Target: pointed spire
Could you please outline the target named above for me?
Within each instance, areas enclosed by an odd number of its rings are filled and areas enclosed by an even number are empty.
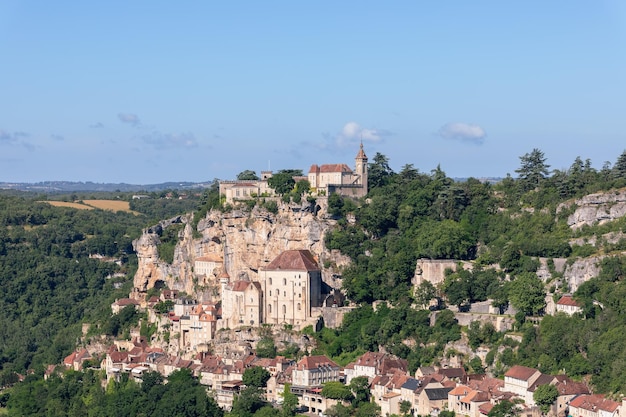
[[[363,143],[361,139],[360,148],[360,149],[356,157],[358,159],[363,159],[367,160],[367,157],[365,153],[364,152],[363,147]]]

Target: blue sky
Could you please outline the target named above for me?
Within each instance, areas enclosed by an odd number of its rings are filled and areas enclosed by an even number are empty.
[[[29,182],[47,180],[142,183],[233,179],[239,171],[293,168],[307,170],[311,164],[344,162],[352,166],[361,139],[370,161],[378,151],[389,158],[391,167],[398,172],[406,163],[428,173],[438,165],[451,177],[516,176],[520,156],[538,147],[553,169],[567,169],[578,155],[599,169],[606,160],[613,163],[626,147],[626,3],[619,0],[506,2],[500,1],[264,1],[158,1],[54,2],[0,0],[0,181]]]

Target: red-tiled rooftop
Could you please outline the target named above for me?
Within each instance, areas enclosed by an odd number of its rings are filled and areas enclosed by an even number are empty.
[[[319,271],[320,269],[312,253],[308,250],[288,250],[283,252],[268,265],[264,269],[269,271],[274,270],[301,271]]]
[[[558,300],[557,305],[571,306],[580,307],[580,304],[576,301],[575,301],[571,295],[564,295]]]
[[[607,399],[603,395],[599,394],[595,394],[591,395],[580,395],[576,397],[570,401],[570,406],[587,410],[594,410],[597,408],[605,411],[612,412],[616,410],[619,407],[620,403]]]
[[[323,355],[316,355],[314,356],[306,356],[301,359],[297,364],[297,369],[306,369],[308,370],[317,368],[321,366],[329,366],[334,368],[338,368],[337,364],[325,356]]]
[[[352,169],[345,164],[324,164],[319,166],[315,164],[310,167],[309,173],[336,173],[340,172],[351,173]]]
[[[522,380],[526,381],[538,371],[537,369],[527,367],[519,365],[514,365],[510,370],[505,373],[505,377],[510,377],[515,379]]]

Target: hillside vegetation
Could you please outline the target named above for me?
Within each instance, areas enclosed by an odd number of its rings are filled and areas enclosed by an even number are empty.
[[[463,182],[454,182],[438,167],[426,175],[407,165],[398,173],[391,171],[386,156],[377,154],[370,168],[372,188],[366,201],[358,203],[336,196],[329,197],[329,211],[339,218],[339,227],[327,236],[327,248],[341,250],[354,261],[343,273],[343,287],[350,299],[363,305],[346,316],[342,327],[336,331],[327,329],[320,335],[321,349],[339,360],[352,358],[355,351],[376,350],[380,346],[408,360],[412,369],[437,362],[442,356],[444,343],[461,335],[446,315],[440,314],[436,327],[428,329],[413,306],[426,306],[431,299],[439,299],[439,309],[448,304],[463,308],[476,301],[493,300],[494,306],[505,308],[511,303],[518,311],[516,329],[522,337],[521,344],[496,332],[493,326],[476,323],[465,330],[473,349],[482,346],[490,350],[485,362],[474,359],[469,363],[473,371],[479,372],[486,368],[500,376],[513,364],[523,364],[551,374],[565,370],[573,378],[589,375],[598,392],[626,392],[626,350],[623,338],[626,315],[624,298],[626,261],[621,251],[626,249],[626,241],[609,244],[601,236],[606,233],[624,231],[624,220],[574,231],[566,225],[567,212],[555,213],[559,204],[587,194],[623,188],[626,184],[626,152],[620,156],[612,168],[607,165],[599,172],[578,157],[568,170],[550,172],[547,160],[539,149],[520,157],[519,178],[508,177],[494,186],[471,178]],[[553,290],[555,298],[568,291],[553,268],[553,281],[547,285],[536,276],[540,258],[567,258],[571,263],[577,256],[604,255],[601,274],[580,287],[574,297],[585,306],[583,317],[558,315],[544,318],[538,327],[525,317],[544,315],[546,290]],[[425,282],[413,293],[411,283],[418,258],[471,260],[475,265],[472,271],[449,272],[439,289]],[[596,237],[596,245],[571,246],[569,240]],[[367,305],[376,300],[386,300],[392,308],[374,311]]]
[[[45,196],[0,194],[0,300],[0,387],[17,381],[17,373],[23,373],[28,369],[43,370],[47,364],[57,364],[74,349],[81,334],[81,323],[92,323],[96,334],[98,325],[103,332],[113,329],[115,334],[122,331],[120,323],[112,323],[110,305],[115,299],[128,296],[136,266],[136,259],[133,253],[132,240],[140,235],[141,229],[152,222],[153,216],[165,218],[188,211],[199,204],[199,198],[187,200],[148,199],[136,204],[131,200],[131,207],[146,214],[136,215],[128,212],[97,209],[83,210],[65,207],[56,207],[41,201]],[[102,255],[105,260],[93,258],[89,255]]]

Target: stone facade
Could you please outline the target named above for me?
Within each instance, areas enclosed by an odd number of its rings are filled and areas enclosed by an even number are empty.
[[[263,307],[264,322],[272,324],[290,324],[298,328],[302,327],[311,317],[312,307],[320,307],[322,303],[321,290],[321,272],[317,262],[310,251],[306,250],[285,251],[258,273],[265,297],[265,303]]]

